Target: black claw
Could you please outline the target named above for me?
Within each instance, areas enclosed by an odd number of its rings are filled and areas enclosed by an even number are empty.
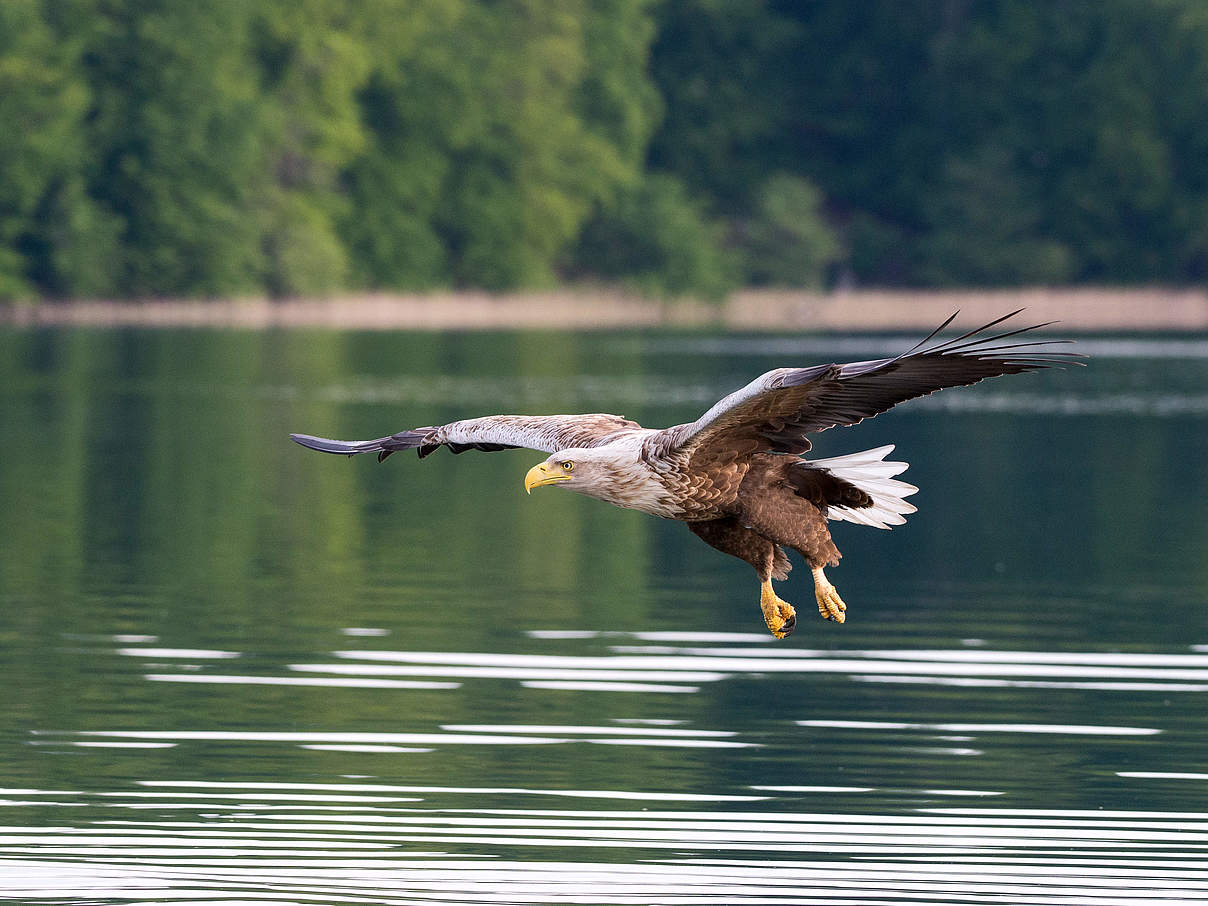
[[[796,616],[795,615],[790,615],[779,631],[783,633],[783,638],[791,635],[795,628],[796,622]]]

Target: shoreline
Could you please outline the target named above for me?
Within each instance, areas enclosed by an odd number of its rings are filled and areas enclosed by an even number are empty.
[[[346,295],[322,299],[239,299],[215,301],[164,299],[140,301],[82,301],[0,305],[0,325],[18,327],[61,326],[92,327],[409,330],[590,330],[663,327],[708,328],[738,331],[865,331],[933,328],[959,308],[963,324],[984,323],[1022,307],[1034,321],[1061,321],[1061,330],[1091,332],[1208,332],[1208,291],[1187,289],[1024,288],[996,290],[944,290],[932,291],[854,290],[829,293],[781,290],[747,290],[734,293],[725,302],[713,304],[692,300],[653,300],[611,291],[562,290],[536,293],[493,294],[469,291],[411,295],[381,293]]]

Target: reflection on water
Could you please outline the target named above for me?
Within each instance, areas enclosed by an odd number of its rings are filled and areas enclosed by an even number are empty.
[[[520,808],[481,811],[458,806],[491,793],[470,788],[442,793],[446,808],[390,806],[381,797],[303,793],[296,786],[263,784],[249,790],[236,785],[221,794],[230,804],[194,801],[203,795],[183,782],[159,808],[174,809],[177,820],[145,820],[131,810],[86,832],[51,827],[35,832],[4,830],[1,844],[18,854],[6,866],[12,873],[11,895],[38,899],[209,898],[314,902],[330,896],[341,902],[616,903],[799,903],[868,902],[872,890],[878,902],[1000,902],[1067,903],[1197,901],[1207,898],[1201,861],[1181,849],[1203,847],[1206,813],[1052,812],[1042,819],[1022,818],[1010,810],[944,809],[911,817],[804,812],[603,809],[582,793],[582,809]],[[474,847],[532,854],[522,859],[449,852]],[[100,806],[117,815],[141,803],[104,802]],[[551,847],[567,851],[569,858],[551,860],[544,854]],[[682,855],[694,849],[707,850],[708,857]],[[338,801],[324,811],[312,802]]]
[[[997,795],[993,792],[956,790],[882,791],[857,787],[761,787],[758,796],[700,796],[632,791],[408,786],[376,783],[216,782],[179,780],[139,782],[131,788],[101,791],[12,789],[0,791],[10,812],[60,812],[54,824],[0,827],[1,869],[6,895],[35,901],[217,898],[257,902],[334,897],[340,902],[675,903],[796,903],[867,902],[871,890],[879,901],[1078,903],[1208,899],[1208,812],[928,807],[875,811],[884,801]]]
[[[676,423],[785,356],[862,358],[901,348],[896,338],[740,339],[694,336],[453,336],[0,331],[0,413],[7,439],[0,475],[0,664],[9,694],[0,698],[0,897],[30,903],[1104,904],[1208,901],[1208,570],[1203,557],[1205,432],[1208,344],[1201,340],[1093,340],[1093,368],[948,394],[818,441],[822,456],[895,441],[921,488],[919,513],[892,534],[837,527],[845,559],[833,576],[852,609],[844,627],[805,620],[786,644],[764,634],[750,570],[712,554],[681,528],[557,493],[525,499],[519,481],[533,456],[523,452],[376,463],[310,456],[282,439],[299,427],[351,437],[497,408],[619,411],[652,424]],[[781,592],[809,605],[809,575],[793,575]]]
[[[1091,773],[1151,757],[1164,736],[1176,761],[1204,739],[1177,720],[1123,723],[1131,708],[1105,708],[1105,686],[1093,687],[1103,723],[1075,723],[1062,718],[1070,709],[1015,703],[1011,720],[923,720],[921,714],[952,713],[973,702],[931,703],[918,686],[895,687],[871,707],[845,716],[813,717],[808,692],[841,699],[873,669],[985,670],[1084,677],[1105,669],[1146,670],[1145,679],[1201,672],[1208,655],[1189,653],[1014,651],[981,649],[790,649],[739,633],[579,631],[518,634],[512,652],[337,650],[331,663],[277,664],[280,673],[239,676],[203,672],[251,657],[235,650],[121,646],[109,649],[116,659],[210,661],[182,675],[136,674],[144,681],[213,681],[225,685],[296,679],[292,671],[446,671],[460,681],[357,687],[356,695],[411,694],[424,687],[462,698],[510,687],[512,720],[468,723],[406,719],[410,732],[315,729],[35,729],[23,742],[45,758],[86,749],[134,760],[140,750],[176,749],[171,772],[157,764],[155,777],[60,788],[0,788],[0,883],[8,896],[33,901],[112,902],[165,898],[182,901],[430,903],[762,903],[907,902],[1134,903],[1208,900],[1208,812],[1179,797],[1177,808],[1054,808],[1040,790],[1086,781],[1086,768],[1062,763],[1072,752],[1091,760]],[[407,776],[455,777],[439,768],[459,750],[472,748],[479,775],[571,779],[599,746],[675,752],[678,760],[706,750],[722,757],[685,789],[399,782]],[[780,694],[783,702],[760,717],[737,710],[731,727],[699,726],[689,717],[619,717],[623,714],[691,714],[637,682],[574,681],[592,693],[594,723],[534,723],[537,715],[568,713],[544,699],[573,675],[682,677],[760,698]],[[1138,800],[1141,782],[1208,781],[1208,773],[1116,770],[1114,799]],[[526,758],[518,774],[495,766],[512,748],[535,746],[547,754]],[[654,760],[640,774],[664,780],[689,762]],[[191,765],[229,764],[234,777],[202,780]],[[237,779],[258,763],[292,779]],[[291,748],[326,760],[298,765],[285,755]],[[602,778],[623,776],[606,758]],[[993,807],[956,805],[993,799]]]

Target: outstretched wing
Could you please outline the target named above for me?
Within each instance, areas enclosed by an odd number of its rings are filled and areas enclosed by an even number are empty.
[[[385,437],[362,441],[343,441],[291,433],[291,439],[305,447],[323,452],[351,455],[376,451],[379,463],[395,451],[415,449],[421,459],[444,445],[455,454],[468,450],[495,451],[506,449],[525,448],[548,452],[575,447],[595,447],[614,439],[619,433],[642,429],[640,425],[616,415],[599,413],[595,414],[541,416],[497,415],[458,421],[444,425],[416,428]]]
[[[804,454],[812,446],[805,435],[832,427],[852,425],[886,411],[898,403],[950,387],[969,385],[989,377],[1034,371],[1079,359],[1078,354],[1053,351],[1047,347],[1064,340],[1010,340],[1049,324],[1033,325],[987,336],[987,330],[1020,313],[1021,309],[955,338],[927,347],[928,342],[953,321],[955,314],[912,349],[896,357],[841,365],[830,364],[804,368],[782,368],[765,373],[746,386],[720,400],[698,420],[653,434],[643,444],[647,457],[707,456],[728,459],[761,451]]]

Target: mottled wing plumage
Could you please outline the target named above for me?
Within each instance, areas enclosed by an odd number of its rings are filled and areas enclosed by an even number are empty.
[[[467,450],[494,451],[506,449],[525,448],[548,452],[575,447],[594,447],[615,439],[621,434],[642,429],[637,423],[616,415],[597,413],[593,414],[541,416],[496,415],[458,421],[444,425],[416,428],[385,437],[362,441],[342,441],[297,434],[290,435],[294,441],[308,448],[325,452],[350,455],[376,451],[379,462],[396,451],[415,449],[421,458],[444,446],[456,454]]]
[[[1072,361],[1076,354],[1052,351],[1046,346],[1060,341],[1027,341],[999,342],[1047,325],[1035,325],[992,335],[977,336],[1019,312],[1015,312],[963,335],[928,347],[927,343],[952,321],[952,317],[913,349],[897,357],[853,363],[821,365],[808,368],[781,368],[768,372],[718,402],[697,421],[654,433],[646,440],[644,452],[649,460],[668,459],[687,460],[690,468],[715,469],[757,452],[805,453],[811,446],[806,435],[832,427],[851,425],[886,411],[901,402],[946,388],[972,384],[989,377],[1033,371]]]

